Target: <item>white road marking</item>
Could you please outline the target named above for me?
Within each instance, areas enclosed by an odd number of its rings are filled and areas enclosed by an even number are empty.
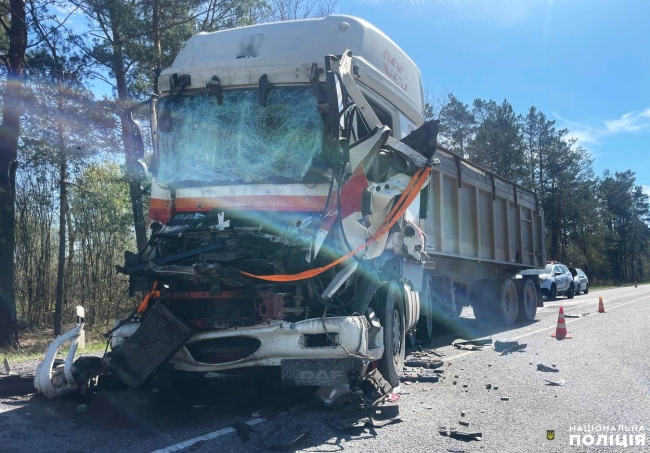
[[[150,453],[169,453],[185,449],[197,443],[197,442],[211,440],[222,436],[227,434],[234,433],[236,429],[229,427],[191,439],[187,440],[183,442],[160,449]],[[254,425],[267,421],[263,418],[257,418],[244,422],[250,425]]]
[[[542,332],[554,329],[558,326],[554,325],[552,326],[543,328],[530,332],[508,339],[514,341],[532,335]],[[606,311],[611,310],[644,300],[650,299],[650,296],[646,296],[639,299],[623,303],[609,308],[605,307]],[[466,356],[479,351],[468,351],[449,357],[445,357],[444,360],[448,361],[462,357]],[[572,319],[565,319],[565,323],[567,324],[579,321],[591,317],[589,316],[585,317]],[[595,313],[596,315],[599,313]]]

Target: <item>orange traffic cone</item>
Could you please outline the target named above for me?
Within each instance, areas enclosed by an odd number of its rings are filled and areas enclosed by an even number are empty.
[[[602,296],[599,296],[599,300],[598,313],[605,313],[604,304],[603,305],[603,300]]]
[[[567,339],[571,339],[573,337],[567,333],[564,316],[563,307],[560,306],[558,320],[556,329],[556,333],[551,334],[551,337],[557,338],[559,340]]]

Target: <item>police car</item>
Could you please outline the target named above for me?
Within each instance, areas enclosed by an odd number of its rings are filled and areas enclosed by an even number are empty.
[[[531,269],[520,272],[520,275],[538,275],[540,283],[540,287],[542,295],[551,301],[556,299],[558,295],[562,294],[571,299],[574,297],[576,288],[573,276],[569,269],[564,265],[556,261],[548,261],[545,269]]]

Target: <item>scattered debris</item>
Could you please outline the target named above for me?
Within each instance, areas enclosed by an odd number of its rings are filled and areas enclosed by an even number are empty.
[[[482,437],[482,432],[472,432],[460,431],[455,429],[449,428],[443,426],[438,429],[439,434],[460,440],[467,441],[480,441]]]
[[[387,400],[392,403],[396,403],[398,402],[400,398],[400,394],[395,394],[393,393],[388,396]]]
[[[437,382],[440,380],[440,376],[437,372],[437,370],[434,370],[423,368],[420,369],[412,369],[404,371],[402,378],[402,382],[406,384],[408,380],[409,381],[432,382]]]
[[[590,314],[588,311],[587,313],[583,313],[582,316],[583,317],[589,316]]]
[[[372,407],[359,407],[342,410],[332,415],[325,418],[326,423],[336,429],[343,431],[354,429],[361,429],[367,427],[375,428],[384,426],[388,424],[400,421],[399,417],[399,406],[395,405],[383,405]]]
[[[4,373],[7,375],[9,375],[11,370],[11,368],[7,358],[5,356],[4,360],[3,365],[4,363]]]
[[[494,351],[502,353],[499,355],[506,355],[516,351],[521,352],[525,352],[523,351],[527,346],[527,344],[521,344],[517,341],[498,340],[494,342]]]
[[[549,372],[559,372],[560,370],[555,368],[549,367],[542,364],[537,364],[537,369],[538,371]]]
[[[287,418],[283,418],[275,421],[266,431],[262,433],[262,441],[265,446],[272,450],[283,450],[293,447],[303,438],[311,432],[312,427],[306,425],[298,424]]]
[[[467,427],[471,424],[470,423],[466,421],[460,420],[458,423],[463,426]]]
[[[565,314],[564,317],[567,318],[578,318],[581,316],[579,315],[575,315]]]
[[[497,386],[493,386],[493,390],[498,390],[499,387]]]
[[[458,384],[457,383],[457,381],[455,380],[451,383],[454,385]]]
[[[445,363],[443,361],[433,357],[426,353],[421,353],[417,352],[405,358],[404,366],[411,367],[430,368],[430,369],[442,367]]]
[[[467,414],[466,413],[461,411],[461,417],[463,417]]]
[[[457,339],[452,342],[453,346],[459,349],[464,350],[475,351],[482,350],[489,346],[493,343],[492,339],[476,340],[471,340]]]
[[[509,397],[501,397],[501,401],[509,401]]]
[[[545,379],[546,382],[548,386],[562,386],[565,384],[565,380],[563,379],[562,379],[558,381],[553,381]]]
[[[240,421],[233,424],[233,427],[236,431],[237,436],[244,442],[250,441],[250,432],[256,432],[256,430],[250,425],[246,423]]]
[[[463,388],[467,388],[468,386],[468,384],[463,384],[463,386],[462,384]]]
[[[453,453],[465,453],[465,450],[459,449],[461,448],[450,447],[452,448],[448,448],[447,451]]]
[[[489,390],[493,387],[492,386],[491,384],[486,384],[486,389]]]

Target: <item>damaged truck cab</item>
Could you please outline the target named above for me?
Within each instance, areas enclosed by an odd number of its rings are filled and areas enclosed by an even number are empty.
[[[191,332],[166,340],[174,369],[197,372],[221,371],[256,366],[280,366],[285,384],[319,384],[347,381],[349,371],[358,372],[375,360],[388,380],[396,384],[401,374],[407,332],[413,331],[419,318],[419,292],[423,278],[424,235],[419,227],[420,191],[429,183],[426,176],[413,181],[418,170],[429,165],[435,146],[435,132],[427,136],[420,152],[398,142],[423,123],[423,96],[419,70],[403,51],[375,27],[362,20],[342,15],[320,19],[266,24],[193,36],[183,47],[171,67],[159,74],[160,97],[155,101],[152,118],[154,150],[149,226],[152,234],[148,246],[137,254],[128,254],[124,272],[131,276],[131,293],[156,289],[149,303],[164,306],[166,315],[181,320]],[[140,322],[123,325],[112,334],[114,348],[139,326]],[[390,215],[400,214],[381,237],[374,237]],[[113,357],[109,362],[122,369],[127,357]],[[323,271],[317,271],[348,254],[348,259]],[[408,206],[398,206],[410,193],[415,197]],[[134,383],[147,377],[132,369]],[[148,310],[141,314],[146,326]]]

